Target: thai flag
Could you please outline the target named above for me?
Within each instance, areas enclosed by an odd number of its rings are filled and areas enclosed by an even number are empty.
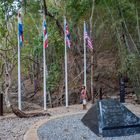
[[[22,46],[23,40],[23,28],[21,20],[21,16],[19,12],[18,15],[18,35],[19,45]]]
[[[87,46],[91,49],[93,49],[93,47],[91,39],[88,34],[87,31],[86,27],[85,26],[84,37],[85,41],[86,39]]]
[[[48,37],[47,30],[47,26],[45,18],[44,17],[43,26],[43,31],[44,43],[44,48],[47,48],[48,46]]]
[[[65,26],[66,38],[66,43],[67,47],[71,48],[70,47],[71,43],[70,42],[70,35],[68,27],[68,26],[67,22]]]

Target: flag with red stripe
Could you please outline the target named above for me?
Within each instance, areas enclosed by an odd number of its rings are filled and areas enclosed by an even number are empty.
[[[43,38],[44,44],[44,48],[47,48],[48,46],[48,39],[47,28],[46,19],[44,17],[43,26]]]
[[[68,25],[66,21],[65,25],[65,29],[66,39],[66,46],[70,48],[71,43],[70,42],[70,35]]]
[[[85,26],[84,37],[84,38],[86,41],[87,46],[91,49],[93,49],[92,41],[87,32],[87,30]]]

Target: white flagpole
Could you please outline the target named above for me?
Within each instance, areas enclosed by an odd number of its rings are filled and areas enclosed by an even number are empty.
[[[45,49],[44,45],[43,46],[43,61],[44,67],[43,65],[44,70],[43,68],[44,72],[44,109],[45,111],[47,107],[46,104],[46,58]],[[44,39],[43,40],[43,44],[44,44]]]
[[[43,79],[44,87],[43,85],[44,97],[44,110],[48,109],[47,108],[47,100],[46,87],[46,50],[45,45],[44,34],[44,30],[43,33],[43,76],[44,74]],[[43,20],[43,24],[44,24],[44,20],[46,20],[44,15]],[[44,29],[44,25],[43,26],[43,31]],[[46,30],[47,30],[47,29],[46,28]]]
[[[43,85],[44,91],[44,110],[48,109],[47,108],[46,103],[46,56],[45,49],[44,45],[45,47],[44,35],[43,33],[43,66],[44,70],[43,68],[44,76],[44,87]]]
[[[84,20],[84,85],[86,89],[86,44],[85,35],[86,25]]]
[[[65,38],[64,36],[65,48],[65,97],[66,107],[68,107],[68,81],[67,68],[67,52],[66,39],[66,30],[65,32],[66,28],[66,19],[64,16],[64,34]]]
[[[18,34],[18,107],[20,111],[21,109],[21,75],[20,70],[21,72],[20,67],[20,45],[19,32]],[[19,20],[21,20],[19,18],[22,18],[20,17],[19,16],[20,13],[18,13],[18,24],[19,24]]]
[[[21,109],[21,79],[20,66],[20,46],[19,33],[18,35],[18,107],[20,111]],[[19,17],[18,16],[18,18],[19,18]]]

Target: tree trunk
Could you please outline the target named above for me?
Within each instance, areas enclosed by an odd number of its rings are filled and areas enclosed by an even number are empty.
[[[5,75],[5,88],[6,86],[5,91],[5,99],[6,107],[9,108],[10,108],[11,105],[9,100],[8,91],[11,85],[11,78],[9,72],[8,74],[8,70]]]
[[[27,113],[29,114],[25,113],[17,108],[16,108],[12,105],[10,106],[14,114],[20,118],[28,118],[32,117],[43,116],[47,115],[48,116],[52,116],[48,113],[41,113],[43,112],[39,113]]]
[[[6,89],[5,87],[5,100],[7,108],[11,108],[14,114],[19,117],[22,118],[26,118],[39,116],[43,116],[47,115],[50,116],[50,114],[48,113],[29,113],[27,114],[17,108],[16,108],[12,105],[11,104],[9,98],[9,89],[11,85],[11,78],[10,73],[8,73],[7,67],[6,69],[5,82]]]

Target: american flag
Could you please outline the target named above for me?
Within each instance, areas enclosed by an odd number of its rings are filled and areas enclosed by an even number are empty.
[[[22,46],[23,40],[23,28],[21,20],[21,15],[22,14],[18,13],[18,33],[19,45]]]
[[[67,22],[65,26],[66,38],[66,43],[67,47],[71,48],[70,47],[70,44],[71,46],[70,41],[70,35],[68,27],[68,26]]]
[[[91,40],[87,32],[87,30],[85,26],[84,37],[84,38],[86,41],[87,46],[91,49],[93,49],[92,41]]]
[[[43,37],[44,41],[44,48],[47,48],[48,46],[48,40],[47,27],[46,20],[44,16],[43,27],[43,35],[44,39]]]

